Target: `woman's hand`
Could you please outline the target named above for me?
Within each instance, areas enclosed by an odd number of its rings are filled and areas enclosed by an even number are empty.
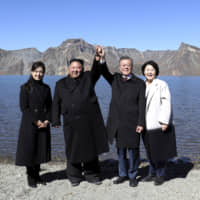
[[[44,124],[48,125],[50,123],[48,122],[50,121],[46,120],[45,119]]]
[[[36,124],[39,129],[41,125],[42,127],[42,123],[43,124],[41,120],[38,120],[36,123]]]
[[[42,123],[39,119],[37,124],[39,124],[38,127],[39,128],[46,128],[48,126],[49,122],[50,121],[46,120],[43,122]]]
[[[168,127],[168,125],[166,124],[161,124],[162,131],[166,131]]]
[[[49,122],[50,121],[46,120],[43,122],[44,127],[46,128],[48,126]]]

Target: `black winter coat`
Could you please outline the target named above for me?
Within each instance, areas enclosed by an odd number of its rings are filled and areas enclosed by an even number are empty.
[[[61,124],[60,119],[60,115],[63,114],[63,126],[65,139],[67,160],[73,163],[86,162],[95,159],[97,155],[108,151],[108,147],[107,136],[106,131],[101,113],[96,95],[94,89],[95,84],[100,76],[97,67],[97,63],[98,62],[94,61],[91,71],[83,72],[78,79],[74,79],[68,76],[58,81],[56,84],[53,102],[52,118],[52,122],[53,126],[57,126]]]
[[[145,87],[144,81],[140,79],[133,74],[132,78],[126,81],[123,80],[122,75],[118,73],[112,74],[109,72],[106,63],[101,64],[101,72],[106,80],[109,82],[112,88],[112,96],[107,123],[107,128],[109,140],[112,144],[114,138],[116,137],[116,143],[117,147],[126,148],[138,148],[140,141],[140,134],[136,132],[136,128],[138,125],[144,127],[145,123],[145,106],[146,102],[145,97]]]
[[[27,166],[32,166],[50,161],[51,157],[50,133],[50,126],[43,128],[39,129],[35,124],[38,120],[44,121],[46,120],[51,121],[51,106],[52,102],[51,91],[49,86],[40,81],[34,81],[33,79],[33,83],[30,91],[25,85],[21,85],[20,98],[20,108],[22,112],[22,118],[20,128],[17,148],[16,159],[16,165]]]

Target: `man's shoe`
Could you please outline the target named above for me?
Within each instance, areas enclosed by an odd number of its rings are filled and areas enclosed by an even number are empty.
[[[100,178],[101,177],[95,176],[97,177],[93,177],[89,179],[86,178],[86,182],[87,180],[88,182],[93,184],[98,185],[102,184],[102,182]]]
[[[136,178],[132,179],[130,179],[129,184],[130,187],[136,187],[138,184],[138,182]]]
[[[128,179],[127,177],[118,177],[117,179],[113,181],[113,184],[118,184],[122,183]]]
[[[165,180],[163,176],[157,176],[154,181],[154,185],[158,186],[163,184]]]
[[[90,180],[87,182],[97,185],[101,185],[102,183],[102,181],[100,180]]]
[[[142,182],[150,182],[155,180],[155,175],[151,175],[151,174],[147,176],[142,179]]]

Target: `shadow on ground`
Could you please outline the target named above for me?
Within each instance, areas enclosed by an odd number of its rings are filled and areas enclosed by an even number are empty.
[[[67,177],[66,170],[59,170],[61,171],[49,172],[42,175],[41,176],[42,179],[46,182],[51,182],[56,180],[60,180],[67,179]]]
[[[177,178],[186,178],[187,175],[193,167],[194,166],[190,159],[188,158],[178,158],[178,159],[171,161],[170,160],[167,164],[166,173],[166,181]],[[118,176],[118,161],[114,159],[105,159],[107,160],[100,161],[101,172],[101,176],[102,180],[109,179],[111,179],[117,176]],[[56,180],[60,180],[67,179],[66,169],[58,171],[45,173],[40,177],[47,182],[51,182]],[[148,175],[148,162],[145,160],[143,160],[138,171],[139,181],[143,179],[144,177]]]
[[[110,179],[116,176],[117,176],[118,172],[118,167],[117,169],[118,162],[116,160],[112,159],[108,159],[106,160],[100,161],[101,172],[101,176],[102,180],[106,179]],[[60,180],[67,179],[67,176],[66,169],[63,170],[52,172],[43,173],[41,176],[42,179],[46,182],[51,182],[56,180]],[[44,171],[42,168],[41,171]]]
[[[183,158],[178,158],[175,160],[168,161],[166,169],[166,173],[165,180],[168,181],[172,179],[179,178],[186,178],[188,174],[192,169],[194,166],[194,165],[190,159],[185,157]],[[139,169],[139,180],[143,179],[144,177],[148,175],[148,163],[149,162],[145,161],[141,164],[144,166]]]
[[[194,166],[194,165],[190,159],[188,158],[181,158],[177,159],[178,160],[168,162],[166,172],[166,180],[169,180],[177,178],[186,178],[188,174],[192,169]]]
[[[102,180],[107,179],[111,179],[117,176],[118,176],[118,161],[113,159],[106,159],[108,160],[104,160],[100,162],[101,172],[101,176]]]

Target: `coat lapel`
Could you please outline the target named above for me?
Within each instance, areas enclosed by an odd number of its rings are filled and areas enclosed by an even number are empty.
[[[158,80],[154,79],[150,86],[148,87],[150,87],[148,91],[146,88],[146,100],[147,98],[146,103],[146,110],[148,110],[149,106],[150,103],[155,93],[158,89],[158,85],[159,86],[157,81]]]

